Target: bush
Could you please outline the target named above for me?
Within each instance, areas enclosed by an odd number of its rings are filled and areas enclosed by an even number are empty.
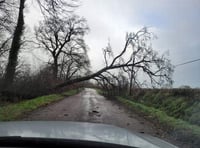
[[[186,109],[185,111],[185,115],[184,119],[189,121],[191,123],[196,124],[200,126],[200,102],[197,102],[195,103],[191,106]]]
[[[27,71],[29,70],[23,70],[26,72],[18,72],[13,83],[14,84],[5,90],[3,87],[5,86],[0,86],[0,97],[1,101],[17,102],[22,100],[25,99],[30,99],[34,98],[38,96],[52,94],[50,93],[55,93],[55,90],[52,90],[52,89],[56,84],[61,82],[61,80],[55,80],[50,69],[51,68],[45,67],[41,69],[41,70],[34,74],[29,74],[31,73]],[[60,90],[56,90],[62,92],[63,90],[70,89],[71,86],[67,87],[65,87]],[[1,80],[0,78],[0,85],[3,80],[4,79]]]

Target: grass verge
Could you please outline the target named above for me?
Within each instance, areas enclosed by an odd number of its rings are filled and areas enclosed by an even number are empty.
[[[160,124],[166,126],[170,128],[171,132],[174,131],[174,133],[178,131],[181,137],[188,139],[188,137],[192,140],[196,142],[200,143],[200,127],[197,125],[193,125],[185,121],[178,119],[175,118],[167,115],[164,111],[161,111],[152,107],[149,107],[140,103],[137,103],[126,99],[122,97],[119,96],[115,98],[119,101],[131,108],[138,111],[143,113],[154,118],[159,121]]]
[[[76,90],[70,90],[60,94],[54,94],[43,96],[38,97],[33,99],[24,101],[17,103],[11,104],[1,107],[0,108],[0,121],[10,121],[19,119],[22,116],[26,113],[34,110],[38,108],[49,104],[60,100],[64,98],[66,96],[71,96],[76,94],[79,92]]]
[[[101,89],[95,88],[96,92],[101,95],[103,95],[103,91]]]
[[[62,93],[61,95],[66,96],[71,96],[77,94],[79,91],[80,93],[80,90],[74,89],[67,91]]]

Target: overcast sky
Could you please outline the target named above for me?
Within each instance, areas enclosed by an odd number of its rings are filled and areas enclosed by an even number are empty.
[[[90,30],[89,34],[86,37],[86,42],[90,48],[89,53],[93,70],[97,70],[103,66],[102,48],[104,48],[109,39],[115,53],[119,52],[123,48],[125,41],[125,36],[126,32],[134,32],[145,26],[150,27],[153,32],[158,36],[158,39],[153,41],[153,46],[155,50],[159,51],[159,53],[168,53],[168,56],[174,65],[200,58],[200,8],[200,0],[81,0],[81,6],[74,12],[87,19]],[[183,85],[189,85],[193,87],[200,87],[200,61],[178,67],[176,67],[174,75],[174,86],[177,87]],[[32,22],[37,19],[35,16],[34,11],[30,11],[26,19],[28,24],[33,24]]]

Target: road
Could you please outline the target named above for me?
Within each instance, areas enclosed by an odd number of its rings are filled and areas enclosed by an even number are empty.
[[[115,101],[110,100],[100,95],[93,89],[87,88],[80,93],[74,96],[68,97],[58,102],[39,109],[34,111],[27,115],[23,120],[49,120],[76,121],[87,122],[102,123],[115,125],[129,130],[135,132],[145,133],[154,136],[159,137],[170,142],[175,143],[172,139],[165,137],[164,132],[149,121],[123,106]]]

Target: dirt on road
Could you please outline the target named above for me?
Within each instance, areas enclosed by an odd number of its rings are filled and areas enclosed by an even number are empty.
[[[164,131],[155,126],[156,125],[140,116],[122,105],[104,97],[100,95],[93,89],[86,88],[80,93],[74,96],[68,97],[58,102],[34,111],[27,115],[23,120],[43,120],[41,121],[49,120],[53,121],[57,120],[66,121],[77,121],[86,122],[101,123],[114,125],[130,130],[130,131],[143,133],[158,137],[172,143],[180,146],[180,144],[166,136]]]

